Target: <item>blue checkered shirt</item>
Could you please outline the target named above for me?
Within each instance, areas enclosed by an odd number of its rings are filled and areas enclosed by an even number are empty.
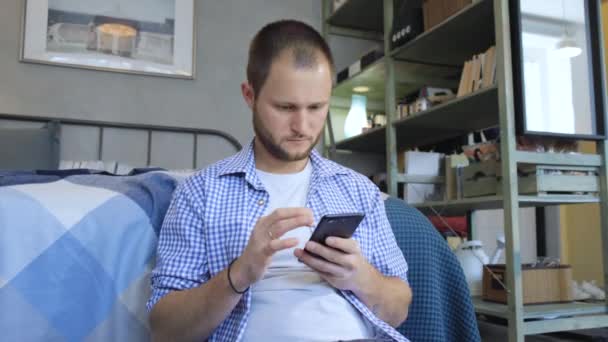
[[[161,229],[157,253],[157,263],[152,275],[152,294],[148,304],[149,310],[165,295],[171,291],[188,289],[199,286],[225,269],[232,260],[240,256],[247,244],[251,232],[259,218],[264,214],[270,198],[256,174],[252,142],[248,147],[231,157],[217,163],[189,178],[177,189]],[[365,217],[353,237],[359,244],[363,254],[374,267],[387,276],[398,277],[407,282],[407,264],[397,244],[388,221],[380,192],[374,184],[362,175],[323,158],[314,149],[310,156],[313,169],[307,203],[307,207],[311,208],[317,223],[323,215],[350,212],[364,212]],[[245,330],[251,306],[251,294],[248,290],[228,316],[215,330],[208,341],[240,341]],[[408,341],[403,335],[379,318],[350,291],[339,292],[372,323],[377,336],[398,341]]]

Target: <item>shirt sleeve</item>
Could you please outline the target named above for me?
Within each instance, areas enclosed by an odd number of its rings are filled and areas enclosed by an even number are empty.
[[[373,202],[373,207],[369,215],[370,219],[370,225],[374,231],[374,242],[372,248],[372,254],[370,263],[377,269],[386,276],[393,277],[398,277],[408,284],[407,274],[408,266],[404,256],[396,241],[395,237],[387,217],[383,200],[380,192],[376,190]]]
[[[159,236],[156,259],[156,265],[151,277],[152,293],[146,307],[150,311],[161,298],[172,291],[192,288],[208,281],[210,277],[208,268],[204,229],[204,224],[201,211],[197,209],[196,203],[188,188],[190,183],[186,180],[176,191],[165,217]]]

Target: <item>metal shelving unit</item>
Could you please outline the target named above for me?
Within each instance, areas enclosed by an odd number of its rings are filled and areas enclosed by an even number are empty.
[[[397,94],[401,96],[416,91],[422,84],[431,83],[441,86],[450,87],[457,87],[460,76],[460,69],[449,66],[429,66],[425,64],[395,61],[395,74],[396,82],[395,86]],[[333,96],[342,97],[350,97],[353,87],[365,85],[372,89],[365,94],[369,101],[384,101],[386,92],[385,84],[386,74],[385,64],[387,59],[383,57],[366,67],[356,74],[343,81],[338,83],[334,89]]]
[[[564,331],[575,329],[585,329],[608,326],[608,315],[606,315],[606,302],[575,302],[571,303],[536,305],[525,305],[522,312],[523,320],[523,324],[527,335]],[[473,301],[477,313],[494,317],[509,319],[508,305],[484,301],[477,297],[473,297]]]
[[[446,201],[437,201],[411,205],[426,214],[431,213],[433,208],[442,214],[447,216],[452,215],[462,215],[469,211],[478,210],[502,209],[504,205],[504,196],[484,196]],[[518,195],[516,200],[519,207],[541,207],[555,205],[579,204],[586,203],[598,203],[600,199],[596,196],[588,195],[557,195],[535,196]]]
[[[501,129],[502,195],[425,203],[414,206],[423,212],[429,212],[433,208],[442,214],[464,213],[474,210],[504,208],[505,227],[508,299],[508,305],[486,302],[473,297],[476,313],[506,319],[508,323],[509,341],[524,341],[524,335],[598,327],[608,327],[608,302],[556,304],[524,306],[523,299],[519,228],[519,207],[585,203],[600,203],[604,272],[608,285],[608,177],[606,140],[598,143],[599,155],[580,155],[525,152],[516,150],[514,102],[510,28],[508,0],[478,0],[431,29],[402,46],[392,50],[389,43],[395,0],[349,0],[335,13],[331,14],[331,0],[323,0],[323,33],[370,39],[384,38],[384,57],[368,66],[355,75],[337,84],[333,96],[350,97],[353,87],[359,85],[374,85],[369,97],[373,101],[384,101],[388,125],[333,144],[332,148],[364,152],[385,153],[389,193],[395,197],[398,184],[407,182],[428,183],[443,182],[442,177],[417,177],[399,174],[397,167],[397,153],[400,149],[437,142],[477,130],[498,125]],[[450,73],[473,55],[487,49],[491,45],[496,45],[497,57],[497,85],[454,100],[407,118],[397,120],[395,114],[397,98],[427,82],[458,82]],[[518,163],[533,163],[550,165],[599,166],[601,187],[600,196],[570,195],[527,196],[518,194],[516,167]]]
[[[359,0],[350,0],[345,3],[333,13],[332,13],[325,17],[326,22],[334,28],[346,28],[373,32],[381,35],[383,31],[384,20],[383,19],[383,3],[379,1]]]
[[[392,56],[397,60],[426,63],[433,65],[445,65],[461,67],[466,60],[470,59],[471,55],[482,51],[489,46],[495,44],[495,25],[492,14],[493,5],[491,1],[479,1],[463,9],[430,30],[425,32],[416,38],[391,52]]]
[[[462,97],[408,117],[396,120],[392,123],[397,133],[397,150],[406,148],[423,145],[463,135],[473,131],[497,125],[498,121],[497,87],[490,87]],[[378,127],[370,130],[358,136],[339,141],[335,144],[338,149],[366,152],[384,153],[386,127]],[[334,96],[339,96],[347,93],[344,84],[339,84],[334,91]],[[344,82],[350,84],[350,89],[358,85],[371,84],[358,81],[349,80]],[[377,100],[379,90],[374,90],[368,99]],[[456,127],[452,122],[460,122]]]
[[[397,149],[400,150],[432,143],[467,134],[467,133],[498,125],[498,94],[497,87],[490,87],[433,107],[427,110],[393,122],[397,135]]]
[[[335,145],[337,149],[348,150],[362,152],[382,153],[384,152],[386,144],[385,145],[386,127],[378,127],[369,130],[356,137],[348,138],[336,143]]]
[[[538,305],[528,305],[524,307],[524,320],[541,319],[547,316],[552,316],[556,318],[563,317],[568,317],[580,315],[600,314],[605,312],[605,303],[601,302],[575,302],[571,303]],[[485,301],[478,297],[473,297],[474,304],[478,313],[501,318],[508,318],[508,314],[507,305]]]

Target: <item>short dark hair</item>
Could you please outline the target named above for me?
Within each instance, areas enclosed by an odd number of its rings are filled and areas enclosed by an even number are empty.
[[[296,68],[310,68],[318,64],[317,56],[319,52],[325,57],[330,66],[332,74],[334,70],[334,61],[329,47],[327,43],[319,33],[312,27],[302,22],[294,20],[281,20],[265,25],[254,37],[250,45],[247,69],[247,78],[253,88],[256,99],[268,77],[272,64],[279,55],[284,51],[289,49],[293,52],[294,64]]]

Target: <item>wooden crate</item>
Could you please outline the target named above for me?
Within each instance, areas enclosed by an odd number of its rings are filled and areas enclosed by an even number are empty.
[[[499,182],[496,177],[483,177],[473,180],[465,180],[463,183],[463,197],[468,198],[484,196],[491,196],[503,193]]]
[[[537,304],[569,302],[573,301],[573,295],[571,286],[572,274],[572,270],[570,265],[562,265],[555,267],[534,268],[529,265],[522,265],[522,274],[523,304]],[[507,293],[502,286],[490,273],[487,268],[484,267],[482,295],[483,300],[502,303],[507,303]],[[487,265],[494,273],[506,286],[506,270],[505,265]]]
[[[522,194],[535,194],[570,193],[599,193],[599,179],[596,168],[590,167],[557,166],[537,165],[523,165],[518,169],[523,175],[519,177],[519,192]],[[562,172],[573,172],[578,174],[550,174],[555,171]]]
[[[423,3],[424,29],[426,31],[439,24],[463,8],[472,3],[472,0],[424,0]]]
[[[597,194],[599,190],[599,178],[597,174],[597,168],[590,167],[557,166],[525,164],[518,166],[518,188],[520,194],[525,195],[576,194]],[[463,197],[476,197],[502,194],[501,175],[501,164],[494,160],[470,165],[463,170]]]

